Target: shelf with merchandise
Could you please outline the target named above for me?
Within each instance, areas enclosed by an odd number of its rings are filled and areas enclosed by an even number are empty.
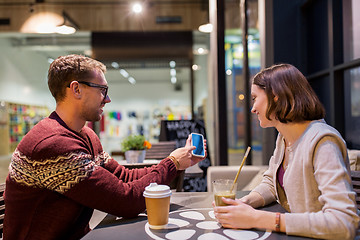
[[[50,112],[48,108],[45,106],[32,105],[15,103],[7,102],[7,106],[8,120],[7,124],[9,129],[8,135],[9,151],[10,153],[13,152],[23,137],[42,119],[48,116]]]

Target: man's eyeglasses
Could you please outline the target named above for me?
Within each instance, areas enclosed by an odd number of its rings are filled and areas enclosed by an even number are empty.
[[[77,81],[78,83],[87,85],[87,86],[91,87],[100,88],[101,92],[104,97],[103,102],[106,99],[108,91],[108,86],[96,84],[94,83],[83,81]]]

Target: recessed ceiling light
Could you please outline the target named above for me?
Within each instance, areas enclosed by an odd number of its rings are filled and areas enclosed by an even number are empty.
[[[205,55],[209,53],[209,50],[205,48],[201,47],[198,48],[193,50],[193,53],[196,55]]]
[[[175,68],[176,64],[176,62],[174,61],[170,61],[169,64],[171,68]]]
[[[133,77],[129,77],[128,80],[130,83],[134,85],[136,82],[136,81]]]
[[[125,70],[124,69],[120,69],[120,73],[123,77],[128,78],[129,77],[129,73]]]
[[[111,65],[112,67],[118,69],[119,68],[119,64],[116,62],[112,62]]]
[[[201,67],[199,65],[195,64],[193,65],[192,66],[192,70],[196,71],[200,70]]]
[[[142,5],[139,3],[135,3],[134,5],[133,3],[132,10],[134,13],[141,13],[142,11]]]

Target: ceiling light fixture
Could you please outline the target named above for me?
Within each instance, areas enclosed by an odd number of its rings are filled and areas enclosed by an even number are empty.
[[[199,47],[195,49],[194,48],[193,53],[195,55],[205,55],[209,53],[209,50],[205,47]]]
[[[37,33],[44,34],[49,34],[54,33],[54,24],[50,22],[42,22],[36,25],[36,28],[35,32]]]
[[[118,69],[119,68],[119,64],[116,62],[112,62],[111,65],[113,68]]]
[[[142,12],[143,7],[142,6],[140,3],[134,3],[132,6],[132,11],[137,14]]]
[[[55,28],[55,32],[61,34],[72,34],[76,32],[79,28],[79,27],[71,17],[64,11],[62,13],[63,19],[63,23]]]
[[[132,85],[135,85],[136,83],[136,81],[133,77],[129,77],[128,80]]]
[[[201,32],[207,33],[211,33],[213,29],[213,25],[210,23],[205,23],[207,24],[203,24],[199,26],[198,30]]]
[[[169,64],[171,68],[175,68],[176,64],[176,62],[174,61],[170,61]]]
[[[202,23],[198,28],[199,31],[205,33],[211,33],[213,30],[213,25],[210,23],[209,10],[206,12],[206,16],[202,21]]]
[[[136,81],[134,77],[130,76],[130,74],[124,69],[120,69],[119,71],[122,76],[128,80],[128,82],[132,84],[133,85],[137,84],[136,83]],[[119,64],[115,62],[113,62],[112,65],[115,69],[118,69],[119,68]]]
[[[170,68],[170,79],[172,84],[176,84],[177,80],[176,73],[176,68],[175,70],[176,64],[176,62],[172,60],[172,61],[169,62]]]
[[[192,65],[192,70],[197,71],[201,69],[201,67],[199,65],[195,64]]]
[[[124,78],[128,78],[129,77],[129,73],[125,70],[124,69],[120,69],[120,73]]]

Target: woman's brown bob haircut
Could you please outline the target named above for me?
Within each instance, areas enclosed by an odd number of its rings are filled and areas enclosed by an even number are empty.
[[[106,73],[106,66],[102,63],[98,61],[88,57],[80,55],[72,54],[73,55],[61,56],[59,57],[51,63],[48,73],[48,86],[50,91],[57,102],[62,101],[65,97],[66,89],[72,81],[87,81],[93,78],[95,72],[101,72]]]
[[[263,89],[267,95],[268,103],[266,114],[267,119],[271,120],[270,117],[273,113],[276,119],[283,123],[294,122],[299,122],[311,120],[316,120],[324,118],[325,114],[324,108],[314,91],[302,73],[295,67],[289,64],[278,64],[263,70],[254,76],[252,84],[256,85]]]

